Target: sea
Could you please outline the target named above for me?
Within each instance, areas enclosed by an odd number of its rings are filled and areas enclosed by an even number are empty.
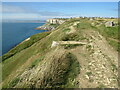
[[[12,22],[3,22],[2,25],[2,55],[6,53],[20,43],[24,40],[35,34],[47,31],[45,30],[35,30],[36,27],[41,26],[45,23],[38,23],[34,22],[36,23],[28,22],[21,22],[23,23],[19,22],[21,23],[17,22],[18,23]]]

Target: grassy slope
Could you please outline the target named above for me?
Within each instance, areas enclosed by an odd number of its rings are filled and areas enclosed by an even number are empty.
[[[105,27],[105,25],[103,24],[97,27],[93,27],[96,29],[94,30],[100,31],[98,32],[106,38],[107,41],[108,39],[108,43],[113,47],[115,47],[113,48],[119,52],[120,52],[120,46],[119,35],[119,31],[118,26],[110,27]],[[112,20],[116,22],[118,21],[114,20]],[[104,21],[108,21],[110,20],[106,20]]]
[[[38,54],[44,55],[47,51],[48,52],[51,46],[52,41],[55,40],[60,40],[60,38],[62,35],[62,33],[59,33],[62,31],[57,31],[56,33],[56,31],[52,33],[45,38],[39,40],[32,45],[32,46],[25,49],[17,53],[13,56],[12,56],[9,58],[5,60],[4,59],[3,66],[3,80],[5,80],[5,82],[10,82],[8,81],[14,77],[12,77],[8,75],[15,73],[14,74],[14,76],[17,74],[16,71],[16,69],[17,71],[19,67],[20,69],[21,65],[23,65],[28,60],[35,55]],[[11,50],[11,51],[15,51],[13,50],[15,49]],[[7,54],[9,55],[9,51]],[[41,37],[41,35],[38,36]],[[20,46],[16,47],[19,48],[19,47]],[[62,28],[64,27],[59,27]],[[20,73],[19,71],[18,73]]]
[[[45,33],[40,33],[32,36],[31,35],[30,40],[26,41],[25,42],[18,45],[14,48],[12,49],[7,53],[2,56],[2,61],[3,61],[8,58],[9,58],[19,52],[29,47],[35,43],[36,42],[40,40],[50,34],[50,32],[43,32]]]
[[[37,58],[39,59],[42,55],[42,58],[47,52],[51,51],[51,47],[52,41],[56,41],[63,40],[64,37],[65,39],[65,32],[69,31],[68,27],[74,22],[77,21],[81,21],[80,19],[73,19],[64,23],[64,25],[60,25],[57,29],[56,31],[52,31],[51,33],[47,32],[46,32],[42,34],[38,34],[31,37],[30,41],[24,42],[23,44],[19,45],[13,49],[4,56],[3,69],[3,78],[4,82],[3,84],[6,88],[6,85],[11,81],[9,80],[13,80],[15,78],[12,76],[16,76],[24,71],[24,69],[29,68],[33,61],[34,63]],[[76,28],[80,29],[79,34],[80,35],[76,34],[78,37],[73,38],[72,39],[75,40],[79,38],[79,40],[81,40],[85,38],[81,36],[82,30],[86,29],[87,28],[96,30],[100,31],[100,32],[103,36],[107,37],[109,36],[115,38],[113,39],[117,39],[116,34],[118,34],[117,30],[116,32],[116,27],[111,28],[107,28],[107,32],[106,30],[105,32],[106,28],[103,26],[102,26],[98,29],[92,26],[91,26],[90,22],[87,19],[83,20],[82,19],[82,23],[78,24]],[[70,82],[70,85],[68,80],[67,82],[69,83],[65,86],[67,87],[71,87]],[[71,75],[74,79],[75,78],[74,75],[73,77],[71,72],[71,74],[67,76],[70,77]],[[22,67],[21,71],[16,71],[19,70],[21,67],[22,65]],[[115,29],[115,33],[113,30],[113,29]],[[99,30],[103,30],[102,32]],[[115,49],[117,47],[116,45]],[[30,60],[31,62],[28,61]],[[74,64],[73,67],[74,69]],[[73,71],[75,70],[70,70]],[[112,33],[114,32],[114,34]],[[72,36],[74,37],[74,35]],[[115,46],[114,44],[113,46]],[[11,54],[12,52],[12,56]],[[103,29],[104,27],[104,30]],[[102,34],[103,33],[105,34]],[[70,38],[71,39],[71,36]],[[29,64],[26,64],[27,63]]]

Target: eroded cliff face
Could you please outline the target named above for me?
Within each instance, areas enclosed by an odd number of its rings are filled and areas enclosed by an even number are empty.
[[[48,18],[47,23],[54,24],[61,24],[65,22],[65,20],[59,19],[49,19]]]
[[[66,21],[67,20],[57,19],[49,19],[45,22],[47,23],[42,26],[37,27],[36,29],[39,30],[53,30],[58,26]]]

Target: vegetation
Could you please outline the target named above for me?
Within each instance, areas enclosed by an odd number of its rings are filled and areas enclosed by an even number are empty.
[[[77,60],[76,56],[71,53],[66,53],[65,57],[64,58],[62,57],[60,58],[61,60],[64,64],[61,63],[61,65],[57,64],[59,65],[58,69],[57,67],[53,74],[48,76],[50,77],[48,77],[46,82],[50,85],[48,86],[47,87],[52,88],[50,87],[54,88],[58,87],[61,88],[70,88],[77,87],[77,82],[75,81],[76,77],[80,72],[80,66],[78,61]],[[45,88],[46,86],[43,85],[43,88]],[[57,72],[61,71],[60,72],[60,73]],[[60,61],[59,62],[60,64]]]
[[[56,27],[60,25],[58,24],[51,24],[48,26],[52,26],[56,28]]]
[[[89,23],[85,20],[83,20],[82,23],[77,24],[77,27],[76,25],[77,30],[81,31],[80,32],[85,29],[91,29],[92,28],[90,23]]]
[[[112,67],[112,71],[114,71],[112,72],[117,71],[117,69],[116,65],[112,63],[111,65]]]
[[[36,67],[34,66],[38,66],[37,65],[40,61],[44,59],[44,56],[42,56],[38,58],[34,61],[32,63],[30,67],[31,68]]]
[[[66,44],[61,46],[64,46],[64,49],[70,49],[74,48],[78,46],[82,46],[79,44]]]
[[[105,27],[104,25],[100,25],[102,26],[98,27],[98,30],[100,33],[101,34],[107,38],[111,38],[119,40],[118,39],[118,26],[112,27]]]
[[[118,26],[112,27],[106,27],[103,25],[102,25],[100,26],[95,30],[98,30],[100,33],[102,35],[107,39],[109,44],[116,50],[119,52],[120,52],[120,44],[119,37],[119,33],[118,29],[119,31]]]
[[[37,80],[32,82],[35,84],[35,85],[30,85],[32,84],[27,83],[30,88],[36,87],[36,85],[36,81],[39,81],[42,83],[41,89],[46,87],[49,88],[77,88],[79,84],[79,81],[75,80],[80,72],[81,67],[79,62],[81,62],[80,59],[83,58],[83,63],[86,62],[90,63],[91,58],[89,58],[90,54],[89,52],[94,52],[92,46],[93,48],[92,44],[90,45],[86,45],[85,44],[86,48],[82,47],[79,48],[79,51],[75,52],[77,46],[78,47],[80,46],[76,44],[73,44],[63,45],[64,47],[51,48],[51,45],[53,41],[87,41],[89,40],[87,36],[90,30],[96,30],[100,32],[107,40],[110,45],[119,50],[118,48],[119,44],[116,41],[118,37],[118,36],[115,35],[119,32],[116,31],[117,27],[111,27],[107,28],[103,25],[99,26],[100,27],[92,26],[91,27],[91,23],[86,19],[88,18],[84,19],[79,20],[81,19],[74,19],[68,20],[63,24],[61,25],[55,30],[38,34],[31,36],[29,40],[20,44],[14,48],[4,55],[3,56],[3,86],[8,85],[10,86],[8,87],[15,87],[19,82],[21,86],[21,83],[19,78],[12,77],[21,75],[22,76],[22,74],[26,69],[31,71],[35,69],[41,65],[41,70],[43,70],[42,72],[38,71],[37,75],[40,77],[38,79],[34,78],[33,79]],[[82,23],[78,23],[75,27],[74,25],[76,32],[68,34],[69,33],[65,33],[71,30],[69,27],[74,24],[72,23],[79,21]],[[111,70],[113,67],[113,71],[116,70],[116,66],[113,64],[111,64]],[[86,73],[90,77],[93,73],[91,71]],[[94,81],[93,79],[89,79],[87,83],[90,83]],[[65,51],[62,55],[58,55],[62,53],[55,53],[62,51],[62,50]],[[72,52],[78,53],[78,55],[80,55],[79,59],[76,53],[76,55],[72,54]],[[42,81],[40,78],[41,73],[44,75]],[[99,85],[98,88],[104,87],[104,85]],[[111,60],[107,59],[106,62]],[[85,53],[84,51],[89,51]],[[46,71],[43,73],[44,69]],[[97,57],[96,58],[93,57],[95,60]],[[27,77],[22,77],[24,78],[26,78]],[[115,33],[114,31],[115,28]]]
[[[92,72],[87,72],[85,73],[89,76],[92,75]]]
[[[66,28],[62,30],[65,32],[69,32],[70,30],[70,28]]]
[[[10,82],[9,87],[13,87],[19,82],[20,78],[18,77],[15,78],[15,79]]]
[[[96,88],[106,88],[105,85],[101,84]]]
[[[68,70],[67,71],[66,76],[65,74],[66,78],[66,83],[64,87],[70,88],[74,88],[78,87],[77,84],[77,83],[78,82],[74,81],[76,77],[80,72],[80,65],[78,61],[77,60],[76,56],[71,53],[69,53],[66,55],[66,59],[67,57],[70,61],[70,66]]]
[[[75,33],[70,33],[72,34],[68,34],[62,37],[62,41],[78,41],[79,39],[79,35]]]
[[[31,35],[30,40],[26,41],[25,42],[20,44],[14,48],[12,49],[7,53],[2,56],[2,61],[3,61],[8,58],[9,58],[19,52],[29,47],[35,43],[43,38],[45,38],[48,34],[49,36],[50,32],[43,32],[45,33],[40,33],[32,36]]]
[[[119,52],[120,52],[120,42],[118,42],[114,40],[108,39],[108,43],[116,50]]]

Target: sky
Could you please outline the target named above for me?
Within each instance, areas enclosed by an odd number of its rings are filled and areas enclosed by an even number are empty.
[[[0,13],[2,13],[2,19],[13,20],[45,20],[51,18],[62,18],[77,17],[81,16],[94,17],[117,17],[118,15],[118,3],[116,2],[2,2],[2,6],[0,4],[0,6],[2,9],[1,11],[0,9]]]
[[[119,2],[119,0],[0,0],[3,2]]]

